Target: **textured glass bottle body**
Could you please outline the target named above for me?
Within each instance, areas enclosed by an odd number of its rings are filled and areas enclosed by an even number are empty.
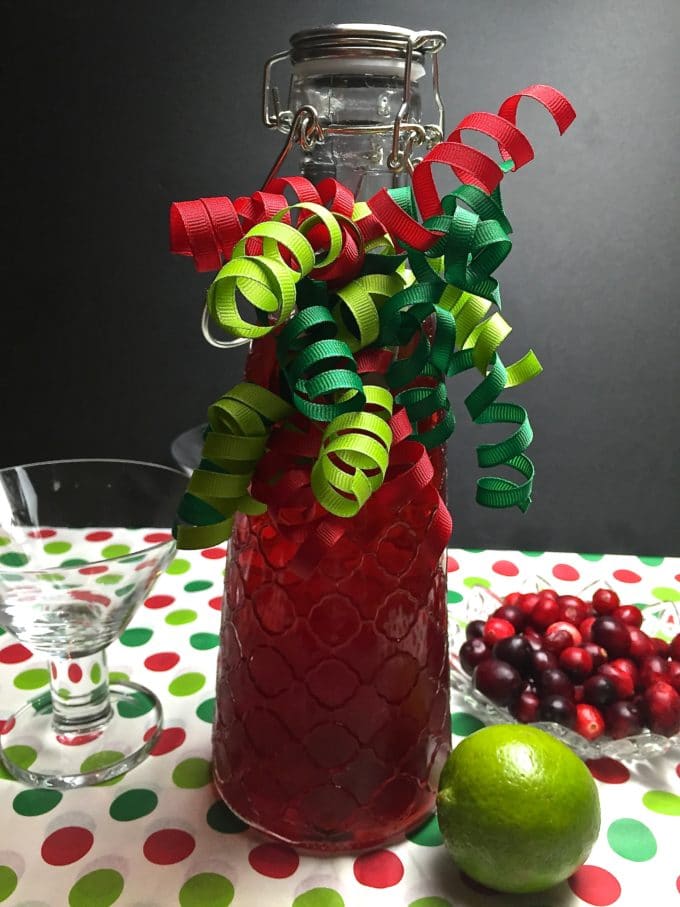
[[[432,813],[439,773],[450,747],[449,688],[446,607],[446,577],[441,558],[429,553],[428,530],[437,510],[436,489],[446,501],[446,455],[443,447],[430,452],[435,474],[432,483],[407,502],[388,506],[370,500],[348,524],[344,535],[303,580],[289,566],[301,542],[279,531],[282,523],[296,522],[296,513],[270,511],[260,516],[236,516],[226,571],[213,744],[215,784],[231,810],[256,828],[304,848],[332,851],[367,849],[394,840],[421,824]],[[301,172],[315,182],[332,175],[365,199],[382,186],[402,185],[404,175],[394,176],[387,167],[391,135],[335,136],[306,155]],[[337,109],[346,123],[348,107],[357,120],[379,122],[385,109],[392,118],[402,89],[395,79],[362,80],[359,101],[349,79],[324,78],[293,83],[293,96],[300,103],[312,103],[326,122]],[[277,386],[273,344],[266,340],[253,344],[246,368],[246,379],[271,387]]]

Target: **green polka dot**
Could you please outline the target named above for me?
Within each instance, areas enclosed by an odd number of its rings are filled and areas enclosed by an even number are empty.
[[[199,650],[207,650],[215,648],[219,645],[219,636],[213,633],[204,632],[193,634],[190,638],[190,643],[193,648]]]
[[[604,555],[596,553],[579,553],[578,556],[587,561],[596,562],[602,560]]]
[[[146,714],[152,710],[155,706],[154,699],[146,693],[139,691],[135,691],[118,702],[116,707],[119,715],[124,718],[136,718]]]
[[[140,628],[127,629],[121,636],[119,641],[124,645],[130,647],[138,647],[147,643],[151,638],[153,634],[152,630],[148,628]]]
[[[452,907],[451,902],[445,899],[438,897],[424,897],[410,903],[407,907]]]
[[[10,543],[10,538],[5,536],[0,536],[0,547],[4,547]]]
[[[196,672],[189,672],[173,679],[168,687],[169,691],[172,695],[181,697],[191,695],[199,691],[205,685],[206,679],[203,674]]]
[[[655,790],[645,792],[642,798],[643,806],[656,813],[671,816],[680,816],[680,796],[667,791]]]
[[[197,717],[207,723],[212,724],[214,717],[216,699],[213,697],[204,701],[197,707],[196,712]]]
[[[292,907],[345,907],[345,902],[339,893],[333,889],[322,887],[317,887],[297,896],[293,902]]]
[[[87,560],[79,558],[72,558],[64,560],[60,563],[59,567],[77,567],[86,565],[88,562]]]
[[[658,566],[663,563],[665,557],[661,556],[639,556],[639,560],[644,564],[648,566]]]
[[[71,888],[69,894],[69,907],[109,907],[117,901],[123,891],[124,885],[124,878],[118,871],[111,869],[97,869],[81,877]]]
[[[526,557],[534,558],[542,556],[546,552],[538,551],[533,551],[523,550],[519,552]]]
[[[247,829],[248,825],[244,822],[230,810],[223,801],[219,800],[212,804],[206,815],[206,819],[209,826],[215,831],[226,834],[232,834],[239,833]]]
[[[4,748],[4,752],[9,761],[24,769],[28,769],[35,761],[37,757],[37,753],[32,747],[24,745],[15,745]],[[11,774],[7,771],[2,763],[0,763],[0,779],[5,780],[14,780]]]
[[[96,583],[100,585],[114,585],[121,581],[123,577],[121,574],[110,573],[106,573],[101,575],[96,578]]]
[[[115,590],[115,596],[122,598],[129,595],[135,591],[137,587],[134,583],[130,583]]]
[[[624,858],[636,862],[643,862],[654,857],[657,851],[657,845],[654,835],[646,825],[636,819],[622,818],[611,823],[607,831],[607,838],[610,846],[615,853]]]
[[[17,876],[13,869],[5,865],[0,865],[0,901],[6,900],[16,889],[18,882]]]
[[[455,604],[463,601],[463,596],[459,593],[452,590],[448,590],[447,595],[447,602],[450,604]]]
[[[69,701],[71,694],[69,690],[65,688],[60,688],[57,692],[57,696],[64,701]]]
[[[669,601],[673,602],[680,601],[680,590],[670,587],[656,587],[651,590],[653,596],[659,601]]]
[[[205,591],[213,586],[213,582],[208,580],[196,580],[188,583],[184,585],[184,591],[191,593]]]
[[[221,875],[210,872],[205,872],[193,876],[186,881],[179,892],[179,902],[182,907],[220,907],[228,907],[234,898],[234,887],[229,879]]]
[[[0,636],[4,635],[6,632],[5,628],[1,627],[0,628]]]
[[[132,821],[146,816],[153,812],[158,804],[158,796],[150,789],[130,789],[120,794],[110,805],[109,814],[115,820],[121,822]]]
[[[124,754],[120,752],[111,750],[104,750],[90,755],[81,763],[80,770],[86,772],[96,771],[107,767],[122,759]]]
[[[13,682],[15,687],[22,690],[34,690],[44,686],[49,683],[49,673],[47,669],[43,668],[31,668],[23,671],[16,675]]]
[[[121,564],[132,564],[140,562],[144,559],[145,555],[144,553],[132,556],[121,559]]]
[[[92,683],[96,685],[100,683],[102,675],[101,667],[99,663],[92,664],[90,671],[90,679]]]
[[[443,844],[443,837],[440,830],[436,814],[435,814],[416,830],[407,836],[411,841],[422,846],[426,846],[431,847]]]
[[[29,559],[25,554],[17,552],[10,552],[0,555],[0,563],[5,566],[12,567],[21,567],[28,563]]]
[[[180,558],[175,558],[166,569],[166,572],[171,575],[180,575],[190,570],[190,563],[188,560]]]
[[[130,546],[122,544],[111,544],[103,548],[101,553],[103,558],[109,559],[121,557],[130,553]]]
[[[477,554],[482,553],[485,549],[468,548],[462,549],[468,553],[475,554]]]
[[[129,681],[130,677],[126,672],[118,671],[111,671],[109,674],[109,680],[111,683],[120,682],[125,682]]]
[[[165,621],[168,625],[176,626],[190,623],[197,619],[197,612],[190,609],[179,609],[166,614]]]
[[[173,783],[178,787],[184,789],[195,789],[203,787],[210,783],[211,779],[211,769],[210,762],[205,759],[196,757],[186,759],[179,763],[175,768],[172,774]]]
[[[489,580],[479,577],[472,576],[464,578],[463,582],[466,587],[471,588],[481,586],[486,588],[490,588],[491,584]]]
[[[19,815],[30,817],[43,815],[49,812],[57,806],[62,799],[63,795],[60,791],[45,789],[30,789],[19,792],[13,800],[13,809]]]
[[[459,736],[467,736],[485,726],[483,721],[471,714],[464,712],[456,712],[451,715],[451,728],[453,733]]]
[[[71,543],[64,541],[52,541],[44,544],[43,549],[47,554],[62,554],[68,552],[72,547]]]

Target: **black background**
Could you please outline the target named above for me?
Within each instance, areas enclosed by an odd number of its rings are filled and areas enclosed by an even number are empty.
[[[535,81],[552,83],[572,99],[579,117],[562,139],[541,107],[524,101],[518,121],[536,148],[536,161],[504,181],[504,201],[515,231],[513,252],[499,272],[512,336],[502,350],[508,363],[533,346],[546,368],[541,378],[507,396],[528,407],[536,435],[531,451],[537,467],[534,503],[528,513],[485,511],[474,504],[475,446],[491,436],[469,423],[461,401],[471,386],[463,377],[449,387],[460,424],[450,446],[449,495],[457,546],[680,554],[680,356],[678,350],[678,165],[680,161],[680,4],[675,0],[497,0],[344,2],[240,3],[212,0],[97,0],[5,3],[0,3],[2,22],[2,331],[0,367],[3,375],[0,465],[67,456],[119,456],[169,462],[169,444],[178,433],[202,421],[208,404],[239,379],[245,354],[210,349],[200,337],[199,317],[208,277],[168,252],[167,214],[170,201],[204,196],[248,194],[259,187],[282,141],[262,126],[259,113],[262,63],[298,28],[334,21],[369,21],[442,29],[450,39],[440,61],[449,129],[469,110],[495,110],[505,96]]]

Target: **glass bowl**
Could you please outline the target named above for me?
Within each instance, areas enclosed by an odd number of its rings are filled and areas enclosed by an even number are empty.
[[[477,586],[449,617],[449,643],[452,691],[456,692],[477,716],[484,720],[486,724],[519,723],[509,710],[494,703],[473,686],[472,679],[461,666],[458,653],[466,639],[465,630],[468,623],[477,619],[486,620],[503,602],[502,596],[497,596],[485,588]],[[675,746],[680,746],[680,735],[668,737],[652,733],[648,728],[634,736],[616,739],[604,735],[591,742],[576,732],[554,722],[536,722],[531,725],[543,729],[561,740],[584,760],[608,757],[622,761],[645,761],[663,754]],[[669,602],[655,602],[644,607],[642,628],[649,636],[658,636],[669,640],[680,627],[680,613],[676,604]],[[524,593],[558,585],[535,578],[516,587]],[[585,599],[589,599],[597,588],[608,588],[608,584],[595,582],[577,592],[568,591]],[[669,625],[673,626],[673,631],[669,633]]]

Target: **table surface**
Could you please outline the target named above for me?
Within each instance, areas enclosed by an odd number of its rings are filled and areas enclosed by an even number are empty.
[[[219,801],[210,780],[210,741],[224,548],[179,553],[122,636],[108,651],[111,670],[151,687],[162,699],[166,723],[161,739],[144,765],[105,785],[63,793],[31,790],[0,774],[0,902],[19,907],[105,907],[113,903],[127,907],[326,907],[470,907],[492,903],[498,907],[564,907],[583,904],[637,907],[649,901],[658,907],[680,905],[680,748],[643,765],[601,760],[591,765],[601,797],[602,831],[586,865],[569,881],[538,895],[508,896],[479,891],[461,876],[443,845],[435,819],[401,844],[368,855],[315,858],[270,842],[243,826]],[[629,604],[680,599],[680,558],[455,550],[448,552],[449,603],[453,615],[474,586],[487,586],[502,595],[539,576],[560,591],[577,591],[596,581],[607,581]],[[8,632],[0,636],[0,727],[16,707],[48,684],[44,662],[19,648]],[[453,745],[481,725],[454,692],[452,699]]]

